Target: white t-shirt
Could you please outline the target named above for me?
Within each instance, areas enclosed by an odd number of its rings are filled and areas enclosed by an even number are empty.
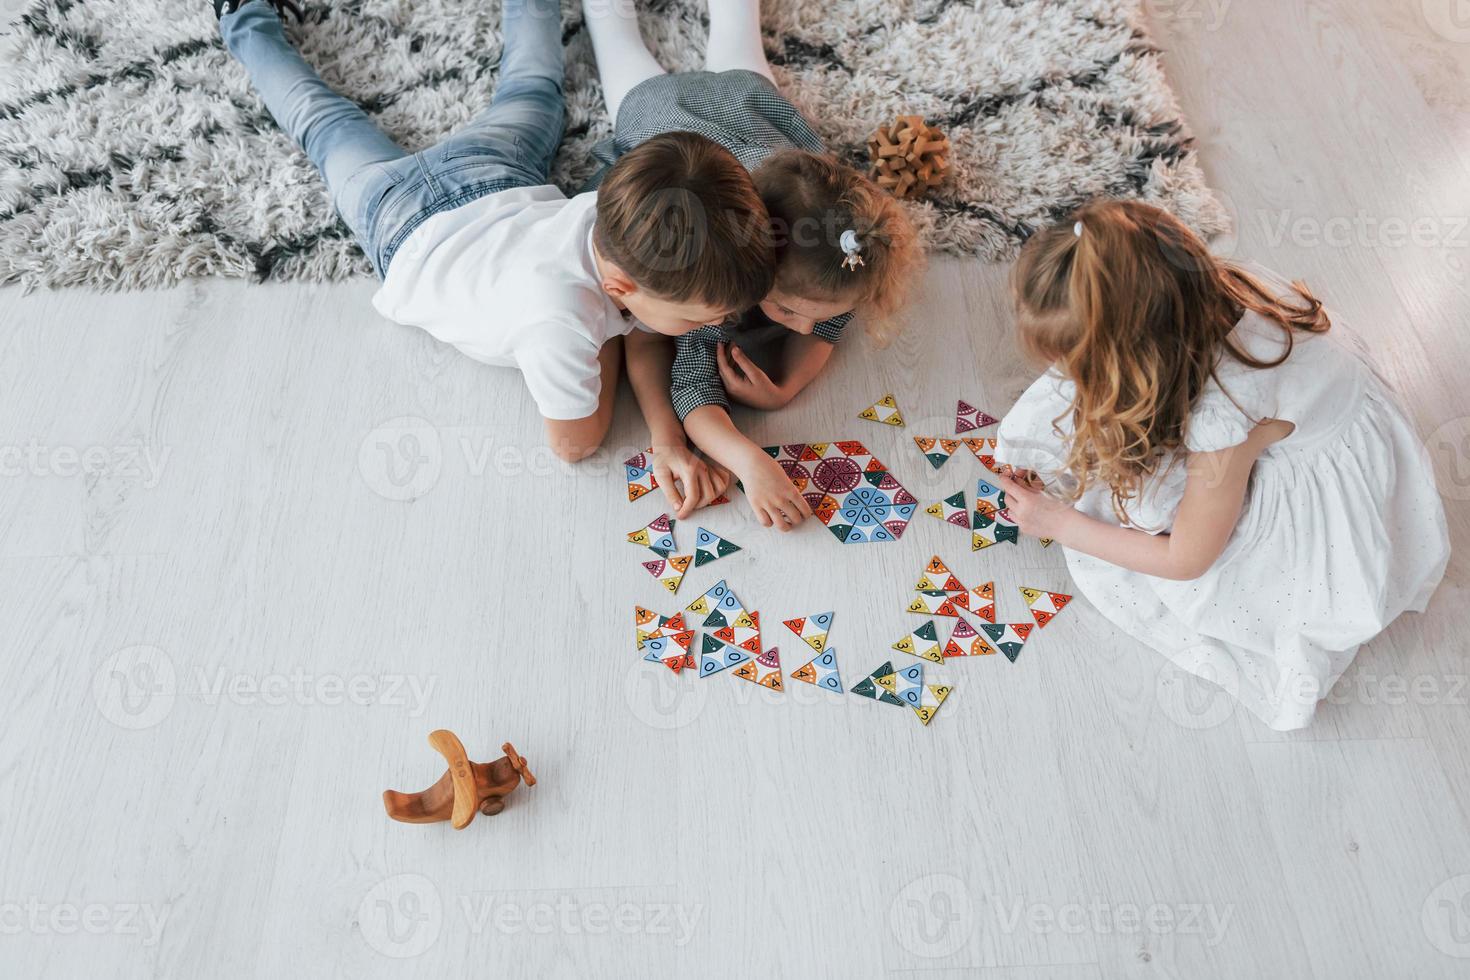
[[[602,386],[598,353],[605,342],[634,328],[601,288],[591,242],[597,195],[587,192],[569,200],[553,186],[540,186],[499,191],[428,219],[412,233],[395,254],[373,304],[382,315],[399,323],[419,327],[474,359],[492,365],[518,367],[543,418],[561,420],[585,418],[596,411]]]

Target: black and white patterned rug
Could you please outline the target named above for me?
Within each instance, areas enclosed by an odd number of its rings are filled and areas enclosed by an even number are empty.
[[[37,0],[21,16],[0,87],[0,282],[133,288],[207,275],[323,281],[371,273],[307,160],[276,127],[221,44],[208,0]],[[1190,137],[1134,0],[766,0],[766,46],[783,89],[806,112],[837,155],[864,166],[866,137],[878,123],[900,113],[918,113],[950,134],[954,147],[951,182],[915,211],[931,247],[995,259],[1009,256],[1030,231],[1097,195],[1141,197],[1167,207],[1204,233],[1223,231],[1228,219],[1197,168]],[[307,23],[288,29],[305,56],[335,88],[359,101],[385,130],[410,150],[438,141],[480,108],[495,88],[500,4],[458,0],[347,0],[307,3]],[[593,168],[589,150],[609,129],[579,8],[565,8],[569,125],[553,180],[571,192]],[[706,25],[702,0],[653,0],[639,5],[645,35],[662,63],[673,70],[701,68]]]

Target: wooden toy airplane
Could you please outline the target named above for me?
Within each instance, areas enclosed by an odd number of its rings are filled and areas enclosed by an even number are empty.
[[[447,730],[436,730],[429,735],[429,744],[444,757],[450,767],[437,782],[422,792],[408,794],[385,789],[383,799],[387,814],[394,820],[411,823],[428,823],[450,820],[455,829],[463,829],[473,820],[476,812],[491,816],[504,810],[504,800],[523,780],[527,788],[537,783],[525,761],[508,741],[501,747],[506,756],[489,763],[471,762],[459,738]]]

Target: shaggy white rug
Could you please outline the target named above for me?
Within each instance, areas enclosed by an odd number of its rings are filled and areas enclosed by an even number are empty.
[[[201,275],[324,280],[371,273],[306,159],[276,127],[221,44],[208,0],[38,0],[23,15],[0,97],[0,283],[149,287]],[[914,112],[948,132],[953,142],[952,179],[930,202],[914,207],[931,247],[992,258],[1009,256],[1030,231],[1097,195],[1141,197],[1167,207],[1204,233],[1223,231],[1228,222],[1193,159],[1190,137],[1144,28],[1138,0],[766,0],[766,46],[783,91],[804,109],[839,157],[865,166],[867,136],[882,119]],[[349,0],[307,3],[307,23],[288,29],[305,56],[335,88],[361,102],[384,129],[410,150],[435,142],[469,118],[489,97],[497,80],[499,4],[480,0]],[[564,10],[568,71],[568,130],[553,180],[571,192],[591,170],[590,147],[610,131],[577,3]],[[654,0],[640,6],[644,32],[662,63],[674,70],[700,68],[706,28],[704,0]]]

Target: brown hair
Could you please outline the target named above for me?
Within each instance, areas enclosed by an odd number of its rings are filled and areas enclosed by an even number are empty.
[[[794,296],[849,303],[873,319],[874,331],[882,341],[894,313],[904,304],[910,287],[921,273],[925,258],[905,209],[864,175],[828,156],[790,148],[771,155],[755,172],[755,182],[772,220],[777,246],[776,285]],[[841,240],[844,230],[854,230],[861,250],[862,265],[847,267]]]
[[[696,133],[672,132],[651,138],[621,157],[599,185],[594,240],[598,252],[621,268],[639,287],[660,298],[743,310],[763,300],[774,280],[774,254],[766,210],[748,173],[730,152]]]
[[[1126,507],[1167,454],[1183,445],[1192,406],[1216,371],[1222,352],[1255,369],[1277,366],[1290,355],[1296,329],[1323,333],[1332,325],[1321,304],[1302,283],[1292,283],[1301,303],[1287,303],[1256,277],[1211,255],[1206,244],[1171,214],[1138,201],[1100,201],[1085,205],[1063,224],[1038,232],[1025,245],[1011,276],[1021,342],[1030,356],[1051,363],[1076,386],[1070,415],[1074,431],[1065,466],[1077,482],[1074,500],[1095,480],[1111,488],[1114,513],[1126,521]],[[1287,347],[1278,359],[1264,362],[1247,353],[1230,334],[1247,310],[1281,326]]]

